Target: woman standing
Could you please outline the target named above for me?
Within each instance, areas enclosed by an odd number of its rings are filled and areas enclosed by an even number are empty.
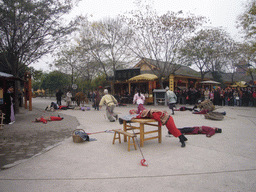
[[[139,112],[145,109],[144,107],[145,97],[138,88],[137,91],[137,92],[134,96],[133,100],[133,104],[135,104],[135,102],[138,106],[137,114],[141,113]]]

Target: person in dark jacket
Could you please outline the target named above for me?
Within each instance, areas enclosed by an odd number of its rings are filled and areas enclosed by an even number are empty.
[[[4,102],[5,116],[4,123],[7,124],[11,123],[11,111],[12,101],[13,87],[9,87],[5,93],[4,94]]]
[[[57,102],[58,105],[61,106],[61,100],[63,93],[60,89],[56,94],[56,98]]]

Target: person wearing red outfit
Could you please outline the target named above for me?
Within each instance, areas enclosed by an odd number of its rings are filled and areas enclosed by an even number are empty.
[[[41,116],[40,118],[36,118],[35,121],[36,122],[43,122],[45,125],[47,122],[48,121],[60,121],[60,120],[64,119],[64,118],[57,116],[59,117],[53,116],[45,116],[47,117]]]
[[[160,123],[160,125],[166,125],[167,128],[169,133],[170,133],[175,137],[179,137],[181,143],[181,147],[185,147],[185,141],[187,141],[187,139],[177,128],[172,117],[165,111],[155,110],[149,110],[145,109],[135,118],[149,118],[154,119]]]
[[[186,134],[206,134],[206,137],[210,137],[214,135],[216,133],[222,133],[222,129],[214,127],[204,126],[193,126],[195,127],[190,127],[178,128],[178,131],[179,129],[181,133]]]

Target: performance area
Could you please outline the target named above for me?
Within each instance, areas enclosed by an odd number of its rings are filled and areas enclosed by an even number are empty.
[[[41,109],[41,113],[35,116],[59,116],[65,118],[60,121],[53,121],[46,124],[33,122],[34,118],[30,119],[29,111],[22,110],[22,114],[27,120],[28,133],[35,126],[39,126],[38,130],[46,130],[53,126],[57,125],[56,129],[67,123],[70,127],[70,137],[65,138],[52,148],[38,155],[15,164],[7,169],[0,170],[0,192],[17,191],[21,192],[34,191],[110,191],[185,191],[254,191],[256,187],[255,181],[256,175],[256,142],[255,138],[256,132],[256,107],[215,106],[215,112],[226,112],[225,118],[220,121],[205,118],[203,114],[194,114],[190,111],[176,111],[172,118],[178,128],[200,126],[218,127],[223,131],[207,138],[205,134],[186,134],[186,147],[182,148],[178,139],[168,133],[166,126],[161,126],[161,132],[152,132],[152,136],[158,139],[143,140],[141,134],[136,134],[138,141],[144,144],[141,150],[148,166],[141,166],[142,156],[139,149],[135,150],[133,145],[128,152],[128,142],[124,142],[124,135],[121,134],[121,144],[117,141],[113,144],[114,130],[123,130],[125,126],[117,121],[111,123],[105,116],[107,107],[103,106],[100,110],[57,110],[53,112],[45,111],[45,106],[52,101],[48,98],[33,98],[33,107]],[[83,129],[94,140],[78,143],[74,143],[71,135],[74,129]],[[119,117],[129,114],[129,110],[136,109],[137,105],[128,104],[127,106],[119,106],[114,109]],[[166,110],[171,115],[171,110],[166,106],[144,105],[148,109]],[[14,129],[20,125],[18,119],[15,124],[5,125],[2,131]],[[69,125],[69,116],[77,119],[79,125]],[[140,123],[132,123],[132,126],[142,127]],[[152,127],[154,131],[159,130],[157,126]],[[19,129],[26,128],[24,123]],[[144,137],[151,137],[151,132]],[[149,131],[150,126],[144,130]],[[186,105],[191,108],[194,106]]]

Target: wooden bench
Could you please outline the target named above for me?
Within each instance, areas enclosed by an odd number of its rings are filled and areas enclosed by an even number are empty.
[[[135,144],[135,139],[133,139],[137,136],[132,133],[126,132],[122,130],[116,129],[112,130],[116,133],[114,133],[113,144],[114,144],[116,139],[119,139],[119,143],[121,143],[121,139],[120,134],[122,134],[128,137],[128,151],[130,151],[130,146],[133,145],[135,149],[136,150],[137,150],[136,143]],[[132,138],[133,142],[133,143],[130,142],[130,138]]]

